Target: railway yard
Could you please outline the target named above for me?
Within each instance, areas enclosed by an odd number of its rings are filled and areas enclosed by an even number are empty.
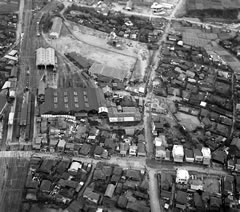
[[[205,11],[197,12],[198,4],[191,11],[187,0],[157,1],[110,1],[30,0],[16,1],[0,2],[0,89],[0,211],[13,212],[36,212],[40,211],[53,212],[66,211],[70,212],[109,211],[147,212],[198,211],[239,211],[240,185],[240,100],[239,96],[240,84],[240,33],[235,24],[216,23],[221,18],[204,18],[212,22],[205,22],[187,17],[191,13],[194,17]],[[185,18],[183,12],[189,11]]]

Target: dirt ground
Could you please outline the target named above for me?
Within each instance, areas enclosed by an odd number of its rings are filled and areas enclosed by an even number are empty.
[[[199,120],[196,116],[189,115],[181,112],[178,112],[176,115],[177,118],[182,125],[185,126],[188,131],[194,131],[196,128],[201,126],[201,124]]]
[[[113,7],[112,9],[116,11],[121,11],[127,14],[138,13],[142,15],[143,16],[148,16],[152,15],[151,6],[145,6],[138,4],[140,5],[134,5],[134,9],[133,10],[129,12],[125,10],[124,9],[124,5],[120,5],[116,3],[113,3]],[[176,5],[179,0],[159,0],[158,3],[165,3],[172,4],[173,6],[173,8],[171,9],[164,9],[163,12],[158,16],[162,16],[165,17],[170,15],[174,8],[174,5]]]
[[[109,49],[102,48],[101,46],[94,46],[91,40],[88,40],[92,43],[89,44],[85,42],[78,40],[71,35],[67,35],[65,36],[60,36],[60,38],[50,41],[47,37],[46,41],[62,55],[65,53],[74,52],[75,52],[86,57],[87,58],[105,65],[119,69],[125,70],[129,73],[134,67],[137,59],[135,57],[126,55],[124,53],[120,53],[113,51],[109,51]]]
[[[0,158],[0,165],[1,169],[0,171],[1,175],[0,182],[1,189],[0,198],[0,211],[13,212],[19,212],[20,210],[21,203],[22,199],[23,188],[24,186],[27,173],[29,160],[24,159],[20,159],[16,158]]]
[[[178,18],[183,17],[186,13],[186,0],[182,0],[182,1],[181,5],[177,11],[176,10],[175,17]]]

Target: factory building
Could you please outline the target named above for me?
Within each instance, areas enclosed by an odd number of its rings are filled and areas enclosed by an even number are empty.
[[[43,47],[36,49],[36,65],[38,69],[54,69],[56,63],[55,50],[52,48],[41,48]]]
[[[43,104],[41,104],[40,109],[41,115],[73,115],[80,118],[85,116],[89,116],[91,114],[99,114],[99,108],[106,106],[105,99],[101,89],[88,87],[84,88],[77,87],[79,88],[62,88],[58,89],[48,88],[45,91],[45,100]]]

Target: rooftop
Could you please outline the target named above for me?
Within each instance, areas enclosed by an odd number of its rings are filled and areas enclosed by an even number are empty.
[[[112,67],[106,66],[102,64],[98,63],[95,63],[90,67],[89,72],[93,74],[101,75],[113,78],[114,79],[124,80],[125,77],[126,79],[126,71],[124,70],[117,69]]]
[[[46,89],[45,94],[45,101],[40,107],[41,114],[53,114],[72,113],[76,113],[81,111],[85,111],[88,112],[92,110],[98,111],[99,107],[104,106],[105,101],[104,97],[101,98],[102,94],[101,96],[102,91],[99,89],[88,87],[86,88],[62,88],[56,89],[50,88]]]

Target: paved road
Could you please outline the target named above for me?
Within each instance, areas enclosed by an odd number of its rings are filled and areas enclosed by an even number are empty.
[[[159,195],[158,184],[157,179],[155,175],[155,171],[150,169],[148,172],[149,174],[149,191],[150,197],[151,211],[155,212],[159,212],[163,211],[159,203]]]
[[[21,0],[19,6],[18,18],[18,22],[16,36],[16,40],[17,42],[20,38],[22,31],[23,18],[24,6],[25,1],[23,0]]]

